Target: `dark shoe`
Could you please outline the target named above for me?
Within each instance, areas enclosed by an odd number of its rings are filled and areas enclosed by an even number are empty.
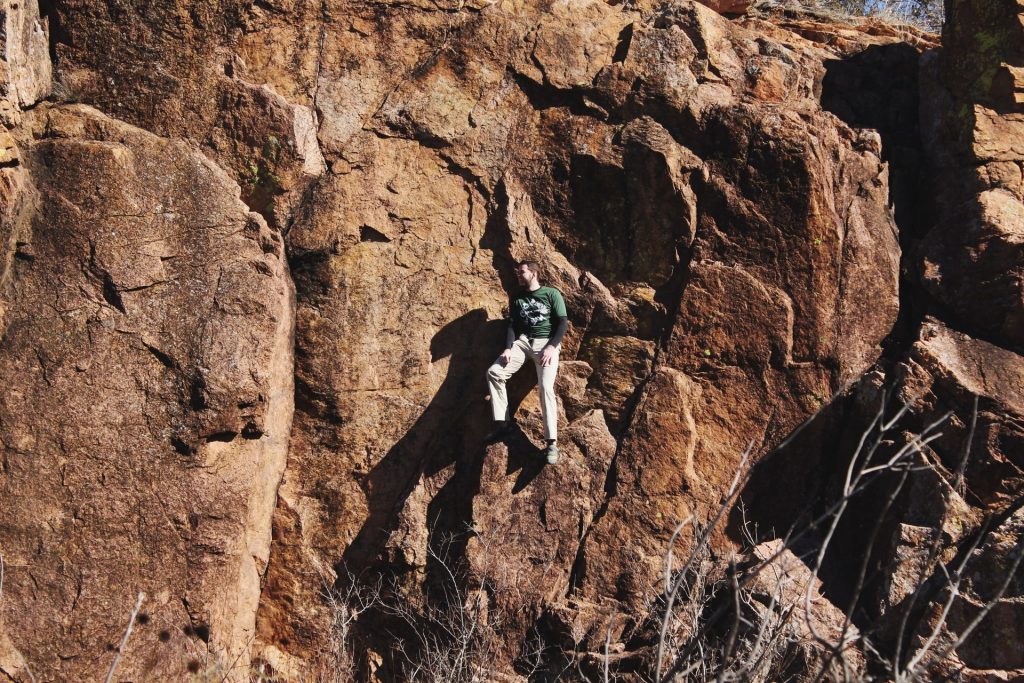
[[[555,442],[553,442],[548,444],[545,450],[546,459],[548,464],[553,465],[557,464],[559,459],[559,451]]]
[[[503,440],[515,430],[515,425],[511,422],[496,423],[495,427],[490,433],[485,436],[483,440],[485,444],[490,445],[497,443]]]

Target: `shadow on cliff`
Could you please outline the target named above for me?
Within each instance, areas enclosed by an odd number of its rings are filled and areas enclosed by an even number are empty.
[[[900,522],[900,511],[908,494],[897,495],[902,487],[899,470],[869,476],[855,494],[846,497],[841,514],[836,512],[853,462],[859,467],[879,466],[900,446],[890,436],[874,447],[871,440],[879,433],[872,421],[882,406],[865,405],[857,397],[871,392],[876,377],[869,374],[806,422],[784,447],[771,451],[757,462],[740,494],[740,503],[730,511],[728,534],[738,544],[746,537],[744,527],[760,542],[776,538],[785,539],[789,548],[811,566],[826,536],[833,534],[818,573],[822,595],[843,611],[849,610],[853,624],[866,633],[873,633],[882,615],[878,610],[885,587],[885,569],[894,551],[891,544]],[[890,398],[881,413],[885,420],[893,420],[902,404]],[[894,392],[891,386],[885,391],[877,390],[881,401]],[[838,524],[829,531],[838,513]]]
[[[505,345],[506,321],[488,320],[485,309],[472,310],[447,324],[430,339],[431,362],[449,358],[446,376],[422,414],[362,481],[369,510],[365,521],[336,568],[338,577],[335,588],[343,592],[351,582],[383,585],[392,598],[399,601],[409,584],[421,581],[418,570],[425,570],[422,587],[437,607],[462,598],[470,583],[465,550],[472,535],[473,503],[480,490],[484,463],[489,454],[483,439],[493,426],[484,373]],[[376,676],[381,680],[402,680],[405,663],[402,644],[414,647],[416,634],[408,621],[379,608],[360,617],[359,638],[385,659]],[[506,294],[517,290],[511,232],[507,212],[509,200],[503,182],[495,192],[480,247],[491,252],[492,265]],[[517,474],[512,493],[523,491],[545,467],[538,448],[518,429],[502,442],[508,451],[505,475]],[[510,410],[513,416],[537,382],[531,368],[525,368],[506,383]],[[422,552],[422,533],[426,533],[427,556],[407,557],[403,550]],[[397,536],[408,531],[407,547]],[[432,628],[428,616],[421,628]]]
[[[918,75],[921,56],[917,49],[904,42],[870,47],[847,59],[825,61],[826,73],[822,82],[821,106],[855,129],[871,129],[877,131],[881,139],[881,159],[889,165],[890,199],[899,229],[901,246],[905,248],[928,224],[921,211],[927,204],[923,199],[924,185],[921,170],[924,164],[919,111],[920,92]]]
[[[474,448],[470,446],[476,423],[484,423],[486,408],[474,394],[474,385],[480,385],[490,358],[480,350],[494,348],[500,335],[500,323],[488,322],[484,309],[476,309],[447,324],[433,336],[430,347],[432,363],[448,357],[449,361],[445,378],[423,413],[370,472],[362,484],[367,496],[369,511],[366,521],[344,554],[343,561],[347,569],[357,573],[380,563],[391,563],[382,554],[389,539],[398,527],[405,504],[422,480],[436,476],[459,462],[483,455],[483,447]],[[429,519],[430,527],[435,529],[436,519]]]
[[[480,475],[487,452],[482,438],[491,427],[490,405],[483,399],[486,394],[485,372],[504,342],[505,322],[488,319],[484,309],[476,309],[445,325],[431,340],[431,362],[449,358],[446,377],[419,418],[362,481],[369,507],[367,519],[343,555],[341,576],[358,575],[367,570],[388,568],[389,573],[412,569],[398,557],[387,557],[388,542],[401,525],[403,511],[421,483],[426,487],[427,525],[432,558],[427,564],[429,580],[432,562],[441,556],[458,565],[471,523],[473,498],[480,488]],[[507,441],[510,463],[519,463],[518,490],[528,484],[540,470],[527,464],[538,457],[536,447],[517,431]],[[522,372],[509,383],[510,404],[514,410],[532,387]],[[431,479],[439,482],[437,491],[431,495]]]
[[[730,511],[728,533],[735,542],[742,543],[745,535],[743,527],[753,528],[757,542],[775,538],[798,537],[792,548],[799,556],[816,549],[822,530],[813,528],[812,521],[824,512],[830,501],[830,490],[849,462],[842,457],[848,449],[844,445],[844,416],[850,409],[848,396],[840,396],[802,424],[783,446],[769,451],[754,465],[739,495],[739,503]],[[836,582],[828,581],[825,586],[826,592],[845,582],[839,575]]]
[[[922,135],[920,74],[923,55],[915,48],[904,42],[870,47],[847,59],[825,61],[826,73],[822,82],[821,106],[855,129],[869,129],[877,132],[881,140],[880,158],[888,164],[889,196],[902,253],[899,286],[900,307],[896,324],[882,343],[883,353],[882,363],[887,365],[899,361],[909,349],[932,302],[917,280],[915,264],[911,262],[915,244],[934,222],[934,208],[929,196],[929,176]]]

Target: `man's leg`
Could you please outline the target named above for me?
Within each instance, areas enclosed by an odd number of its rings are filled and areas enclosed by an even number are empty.
[[[518,338],[511,347],[512,357],[506,364],[502,364],[501,359],[497,359],[487,371],[487,378],[491,401],[493,417],[497,428],[488,436],[488,440],[494,440],[490,437],[504,430],[509,419],[508,410],[508,400],[506,390],[506,382],[524,363],[526,356],[526,350],[523,343]]]
[[[534,361],[537,373],[538,389],[545,432],[545,436],[548,445],[547,452],[549,463],[557,462],[558,454],[556,443],[557,437],[557,403],[554,388],[558,368],[560,348],[556,347],[556,352],[550,365],[545,367],[540,364],[540,354],[547,342],[546,340],[537,340],[535,348],[531,350],[531,357]]]

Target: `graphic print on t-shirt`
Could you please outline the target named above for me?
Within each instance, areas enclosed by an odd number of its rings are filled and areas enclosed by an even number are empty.
[[[530,299],[522,300],[520,304],[520,313],[523,320],[529,327],[535,327],[547,319],[550,309],[542,300],[530,298]]]

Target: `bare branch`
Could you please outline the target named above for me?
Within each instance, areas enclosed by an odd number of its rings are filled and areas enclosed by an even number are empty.
[[[131,613],[129,621],[122,639],[117,648],[115,656],[105,679],[105,683],[111,683],[118,664],[134,628],[138,614],[145,599],[145,593],[140,591],[137,598],[135,605]]]

